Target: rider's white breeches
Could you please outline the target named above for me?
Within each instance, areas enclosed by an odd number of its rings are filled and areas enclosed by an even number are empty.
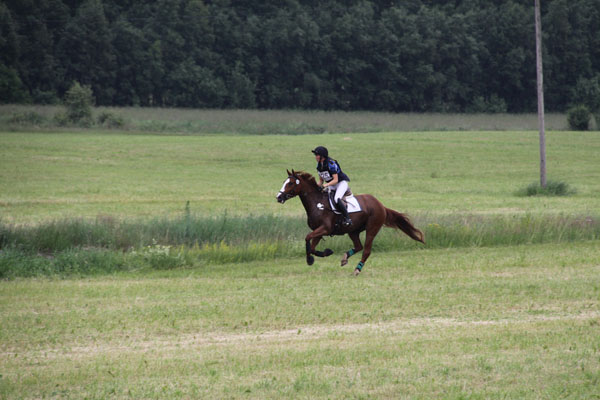
[[[338,200],[343,197],[346,192],[348,189],[348,181],[344,180],[339,182],[335,185],[330,186],[331,190],[335,190],[334,201],[337,203]]]

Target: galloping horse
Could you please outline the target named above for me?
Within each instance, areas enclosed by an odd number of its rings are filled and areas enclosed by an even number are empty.
[[[353,225],[346,227],[339,223],[340,217],[329,208],[328,196],[317,183],[313,176],[305,172],[292,170],[287,172],[288,176],[276,198],[278,202],[282,203],[294,197],[299,196],[306,211],[308,219],[308,225],[313,231],[306,236],[306,259],[308,265],[313,265],[314,259],[313,254],[319,257],[326,257],[333,254],[333,250],[317,251],[316,247],[324,235],[341,235],[348,234],[353,242],[354,248],[346,252],[341,261],[342,266],[346,265],[349,257],[363,249],[362,257],[354,271],[354,275],[358,275],[361,271],[371,252],[373,240],[383,225],[399,229],[415,240],[425,244],[423,233],[419,229],[415,228],[406,215],[385,207],[382,203],[370,194],[356,195],[361,211],[350,214]],[[359,236],[360,232],[366,231],[364,250]]]

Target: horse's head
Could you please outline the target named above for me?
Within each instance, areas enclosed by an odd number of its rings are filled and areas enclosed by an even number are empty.
[[[316,187],[316,182],[309,182],[315,179],[309,176],[311,175],[304,172],[297,172],[293,170],[291,171],[293,172],[287,171],[288,177],[283,184],[280,191],[277,194],[277,201],[282,204],[293,197],[297,196],[302,193],[310,189],[311,185],[308,184],[311,183]]]
[[[292,169],[292,173],[287,169],[288,177],[284,182],[276,198],[278,202],[283,204],[286,201],[294,197],[300,193],[301,183],[300,179]]]

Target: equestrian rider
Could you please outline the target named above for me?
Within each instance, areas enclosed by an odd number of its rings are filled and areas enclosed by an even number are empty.
[[[348,183],[350,180],[348,176],[342,171],[338,162],[328,156],[328,149],[322,146],[317,146],[312,152],[315,156],[318,163],[317,166],[317,170],[319,174],[319,185],[324,188],[328,187],[335,191],[334,201],[344,218],[343,223],[344,226],[348,226],[352,225],[352,221],[349,217],[346,206],[342,199],[342,198],[349,188]]]

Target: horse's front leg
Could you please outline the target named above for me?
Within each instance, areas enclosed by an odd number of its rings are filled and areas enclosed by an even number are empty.
[[[328,248],[323,251],[319,251],[315,249],[317,248],[319,242],[321,241],[322,237],[316,237],[311,240],[311,253],[319,257],[327,257],[333,254],[332,250]]]
[[[314,264],[314,258],[312,254],[320,255],[315,252],[315,248],[318,243],[324,235],[328,233],[327,229],[323,226],[321,226],[316,229],[307,235],[305,239],[306,245],[306,258],[308,266]],[[324,256],[327,251],[321,254]],[[330,255],[332,253],[326,255]]]

